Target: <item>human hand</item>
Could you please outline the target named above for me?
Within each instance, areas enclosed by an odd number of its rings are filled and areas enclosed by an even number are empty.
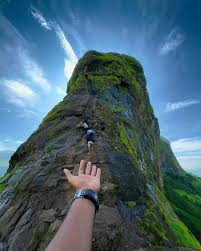
[[[85,169],[84,164],[85,164],[84,160],[81,160],[80,163],[79,171],[78,176],[73,175],[68,169],[64,169],[64,172],[67,178],[69,183],[75,188],[76,192],[82,189],[91,189],[95,191],[95,192],[99,192],[100,190],[100,184],[101,170],[102,169],[98,168],[90,162],[87,163],[86,170]]]

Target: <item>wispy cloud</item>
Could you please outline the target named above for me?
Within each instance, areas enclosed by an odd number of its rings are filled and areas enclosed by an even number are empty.
[[[39,10],[33,7],[32,6],[31,13],[35,19],[39,22],[42,27],[48,30],[51,30],[51,26],[46,20]]]
[[[190,100],[186,100],[177,102],[170,103],[170,102],[165,105],[164,108],[165,112],[170,112],[180,109],[191,106],[197,104],[201,103],[200,102],[199,100],[193,99],[188,99]]]
[[[64,87],[57,85],[56,87],[56,91],[59,96],[64,97],[66,94],[66,89]]]
[[[178,160],[183,168],[189,169],[196,168],[201,168],[201,138],[184,138],[182,139],[181,139],[171,142],[171,146],[173,150],[173,151],[177,157]]]
[[[80,20],[79,16],[77,12],[73,12],[72,9],[69,13],[69,15],[71,19],[74,26],[78,26],[80,22]]]
[[[20,48],[19,51],[19,56],[21,60],[24,70],[25,74],[31,81],[42,89],[45,93],[49,93],[51,89],[51,86],[49,82],[44,75],[44,73],[42,69],[28,54],[24,49]]]
[[[2,80],[4,86],[4,90],[7,97],[7,102],[11,103],[17,106],[24,107],[29,106],[33,106],[37,100],[38,99],[38,95],[29,87],[26,84],[19,81],[13,80]]]
[[[63,31],[58,23],[49,21],[50,22],[46,21],[46,20],[40,11],[35,8],[31,8],[34,9],[34,13],[33,10],[31,12],[34,18],[38,21],[40,25],[46,29],[50,30],[54,30],[60,42],[61,47],[63,48],[66,54],[67,58],[64,59],[64,75],[66,76],[67,80],[69,80],[78,61],[78,59],[71,45],[67,39]]]
[[[44,93],[48,93],[52,87],[45,76],[42,68],[30,54],[30,46],[26,39],[22,36],[20,32],[12,25],[7,18],[0,14],[0,27],[2,30],[2,38],[0,52],[1,57],[4,59],[0,61],[0,73],[1,79],[14,79],[17,81],[18,78],[23,79],[22,82],[29,82],[30,85],[36,85],[42,89]],[[11,73],[12,75],[13,72],[16,76],[12,77]]]
[[[177,49],[177,47],[178,47],[183,43],[185,39],[183,34],[180,32],[178,28],[173,28],[175,29],[171,30],[167,37],[165,42],[164,43],[161,47],[159,53],[160,51],[160,55],[166,55],[171,52]]]
[[[21,118],[32,119],[38,117],[40,117],[41,114],[37,111],[25,108],[26,109],[22,109],[24,110],[18,114],[17,117]]]
[[[76,65],[78,61],[78,59],[73,50],[70,44],[66,38],[64,33],[61,28],[57,23],[54,27],[55,29],[56,34],[59,39],[61,46],[64,50],[66,54],[67,58],[68,59],[64,59],[64,73],[67,79],[71,79],[70,78]]]
[[[182,139],[181,139],[171,142],[171,145],[174,151],[174,152],[178,153],[195,152],[200,152],[201,154],[201,138],[184,138]]]
[[[19,145],[23,143],[23,141],[18,139],[17,140],[13,139],[1,139],[0,142],[0,151],[11,151],[16,150],[16,149]]]

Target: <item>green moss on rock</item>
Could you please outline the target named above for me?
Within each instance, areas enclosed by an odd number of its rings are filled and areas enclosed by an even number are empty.
[[[42,123],[43,125],[44,123],[45,122],[55,120],[55,119],[60,117],[60,114],[62,110],[64,110],[65,103],[63,102],[65,101],[62,101],[54,107],[46,116],[43,120]]]
[[[152,233],[155,238],[153,239],[152,244],[157,245],[163,245],[164,241],[170,240],[175,242],[178,246],[190,248],[194,248],[200,250],[201,250],[201,246],[199,242],[181,220],[179,220],[168,202],[165,197],[157,187],[153,187],[149,189],[150,191],[150,195],[153,199],[153,203],[148,203],[146,209],[142,222],[142,226],[146,231],[148,233]]]
[[[52,153],[54,149],[54,145],[52,144],[50,144],[46,146],[44,150],[44,154],[47,155],[51,154]]]
[[[128,133],[128,132],[124,126],[122,125],[118,125],[118,129],[121,143],[125,146],[131,157],[135,164],[137,163],[137,156],[136,143],[134,139],[135,138],[129,138]]]
[[[134,208],[136,206],[136,202],[134,201],[125,201],[124,204],[129,208]]]
[[[4,190],[6,189],[7,185],[6,183],[2,182],[0,182],[0,193]]]
[[[43,237],[43,233],[38,227],[34,227],[32,231],[33,241],[34,246],[36,246],[36,248],[41,241]]]
[[[93,83],[93,87],[98,94],[99,90],[101,92],[105,89],[109,88],[112,85],[120,85],[121,81],[125,79],[125,75],[128,81],[134,82],[140,80],[145,83],[146,82],[144,76],[143,70],[141,65],[136,59],[129,56],[124,55],[115,53],[101,53],[94,51],[89,51],[84,55],[82,59],[78,61],[78,63],[75,68],[74,72],[68,84],[67,92],[68,94],[87,93],[89,89],[88,82],[89,78]]]

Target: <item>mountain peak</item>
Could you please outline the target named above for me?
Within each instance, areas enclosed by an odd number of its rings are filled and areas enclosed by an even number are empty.
[[[47,245],[59,227],[69,208],[73,192],[65,178],[62,169],[66,167],[76,174],[81,159],[90,160],[102,169],[102,182],[100,196],[100,211],[95,219],[93,250],[103,251],[108,250],[137,250],[145,246],[180,246],[200,248],[199,243],[183,223],[179,220],[165,197],[163,190],[163,177],[161,171],[160,140],[159,126],[150,103],[142,67],[137,60],[129,56],[113,53],[101,53],[93,51],[89,51],[80,59],[68,84],[68,95],[48,113],[38,128],[25,143],[20,146],[11,158],[8,172],[2,181],[3,187],[0,196],[0,236],[2,245],[9,250],[44,250]],[[86,121],[95,133],[95,141],[90,153],[88,152],[85,132],[82,127],[83,121]],[[182,239],[180,233],[185,233]]]
[[[95,94],[101,94],[113,85],[115,86],[122,87],[134,86],[138,82],[143,85],[146,85],[146,81],[141,64],[134,58],[123,54],[113,53],[102,53],[95,51],[88,51],[79,61],[70,80],[68,84],[67,93],[70,94],[84,93]]]

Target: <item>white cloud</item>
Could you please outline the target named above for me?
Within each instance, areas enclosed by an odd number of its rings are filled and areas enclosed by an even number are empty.
[[[22,144],[24,142],[21,140],[16,140],[17,145],[18,144]]]
[[[12,73],[14,73],[15,77],[22,79],[27,78],[30,84],[36,84],[46,92],[50,92],[51,86],[47,79],[45,78],[44,73],[42,69],[39,65],[30,55],[30,44],[26,40],[14,26],[5,17],[0,15],[0,29],[2,33],[2,38],[0,52],[1,57],[4,59],[0,61],[0,72],[1,78],[8,79],[13,79]]]
[[[189,99],[191,100],[187,100],[176,102],[170,103],[170,102],[166,104],[164,108],[165,108],[165,112],[169,112],[174,111],[178,109],[179,109],[190,106],[197,104],[201,103],[200,102],[199,100],[193,99]]]
[[[178,161],[182,167],[186,170],[191,170],[195,169],[200,168],[201,171],[201,155],[200,157],[192,156],[191,157],[187,156],[180,156],[182,157],[177,157]]]
[[[7,102],[11,103],[17,106],[24,107],[28,105],[34,105],[38,98],[37,94],[29,87],[25,84],[19,81],[13,80],[3,80],[3,82],[5,93],[7,97]]]
[[[39,22],[42,27],[48,30],[51,30],[51,26],[46,20],[43,16],[40,11],[33,7],[32,8],[31,13],[35,19]]]
[[[161,47],[160,50],[160,54],[162,55],[166,55],[171,52],[177,49],[177,47],[179,47],[184,41],[184,35],[180,32],[179,32],[178,28],[173,28],[175,29],[171,30],[167,37],[165,42],[164,43]]]
[[[45,78],[44,73],[41,67],[32,59],[31,58],[26,51],[20,48],[19,51],[19,56],[21,60],[26,76],[34,83],[38,85],[45,93],[49,93],[51,89],[51,86],[47,79]]]
[[[46,29],[51,30],[53,29],[55,32],[60,42],[61,47],[63,48],[66,54],[67,57],[68,58],[64,59],[64,74],[67,79],[68,80],[69,80],[78,61],[78,59],[72,47],[66,37],[63,31],[58,23],[54,22],[49,22],[45,19],[40,11],[35,8],[31,8],[33,9],[31,12],[33,16],[40,24],[40,25]],[[72,14],[71,18],[75,21],[75,16],[72,12]]]
[[[182,139],[181,139],[171,142],[171,146],[178,160],[182,167],[186,169],[201,168],[201,138],[184,138]]]
[[[185,139],[181,139],[171,142],[172,150],[173,148],[174,152],[178,153],[189,152],[189,151],[192,152],[197,152],[197,151],[201,152],[201,139],[199,138],[183,138]]]
[[[17,147],[25,141],[20,140],[8,139],[2,139],[4,140],[0,140],[0,151],[6,151],[13,150],[11,151],[16,150]]]
[[[40,116],[41,115],[39,111],[37,111],[25,108],[26,109],[22,109],[24,110],[18,114],[17,117],[21,118],[25,118],[32,119]]]
[[[56,91],[59,96],[64,97],[66,94],[66,89],[64,87],[57,85],[56,87]]]
[[[73,50],[70,44],[66,38],[64,33],[58,24],[55,24],[54,27],[56,34],[59,39],[61,46],[64,50],[66,54],[67,58],[67,59],[64,60],[64,73],[67,79],[71,79],[70,78],[76,65],[78,61],[78,59]]]

